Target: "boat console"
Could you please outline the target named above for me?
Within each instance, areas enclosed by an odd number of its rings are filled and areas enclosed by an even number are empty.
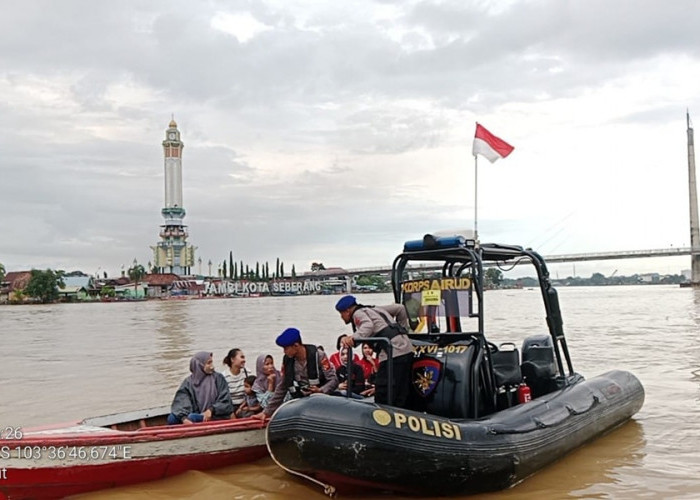
[[[564,387],[574,374],[564,336],[556,291],[551,285],[544,260],[534,251],[511,245],[479,244],[472,238],[458,235],[439,237],[426,234],[423,239],[407,241],[392,267],[392,284],[395,300],[406,307],[416,356],[412,372],[413,390],[410,408],[449,418],[477,418],[518,404],[517,390],[525,384],[535,398]],[[522,344],[522,359],[515,343],[504,343],[500,347],[487,341],[484,332],[483,312],[484,268],[493,265],[513,265],[530,261],[536,269],[545,306],[550,334],[527,337]]]
[[[474,413],[473,404],[478,404],[471,396],[475,391],[474,383],[478,380],[478,374],[473,374],[474,360],[478,350],[475,341],[467,339],[454,342],[444,346],[429,342],[418,340],[413,341],[414,346],[417,356],[413,364],[411,379],[415,390],[410,401],[411,409],[449,418],[467,418]]]

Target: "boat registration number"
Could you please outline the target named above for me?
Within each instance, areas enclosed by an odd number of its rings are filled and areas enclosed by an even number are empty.
[[[440,354],[444,353],[453,354],[462,354],[468,351],[470,345],[449,345],[442,347],[435,344],[431,344],[427,345],[423,345],[413,346],[414,353],[419,354]]]

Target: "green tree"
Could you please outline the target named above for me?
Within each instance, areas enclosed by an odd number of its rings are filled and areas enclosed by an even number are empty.
[[[260,280],[260,269],[259,262],[256,262],[255,275],[256,282]]]
[[[503,279],[503,275],[501,271],[496,268],[492,267],[487,269],[484,275],[484,279],[486,287],[491,287],[495,288],[499,287]]]
[[[323,263],[318,262],[313,262],[311,266],[311,271],[315,272],[316,271],[320,271],[325,270],[325,265],[324,267]]]
[[[232,280],[234,277],[234,268],[232,251],[230,251],[229,256],[229,276]]]
[[[234,274],[233,278],[236,279],[238,279],[238,264],[236,263],[234,263]]]
[[[278,257],[276,260],[276,267],[275,278],[279,278],[280,276],[280,261]]]
[[[3,264],[1,262],[0,264],[0,281],[1,283],[4,279],[6,275],[6,270]]]
[[[599,273],[595,272],[597,273],[593,273],[590,280],[593,285],[600,285],[607,284],[608,280],[607,279],[603,274]]]
[[[137,295],[137,288],[139,281],[141,281],[146,274],[145,268],[134,259],[132,267],[128,269],[127,273],[129,277],[134,283],[134,297],[138,296]]]
[[[296,278],[295,264],[294,266],[294,263],[292,267],[291,274],[292,278]]]
[[[44,271],[33,269],[31,272],[31,276],[28,284],[24,291],[28,295],[32,297],[37,298],[43,303],[55,302],[58,298],[58,288],[64,289],[65,285],[63,281],[63,271],[55,271],[48,269]]]
[[[284,270],[284,266],[283,261],[280,265],[279,270],[281,279],[282,277],[283,279],[285,275]]]
[[[366,275],[364,276],[360,276],[356,279],[356,283],[358,286],[369,287],[374,287],[375,290],[380,291],[386,291],[391,288],[386,284],[386,278],[378,275]]]

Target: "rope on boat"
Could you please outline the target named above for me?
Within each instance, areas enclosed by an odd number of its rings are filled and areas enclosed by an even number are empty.
[[[335,498],[337,494],[337,491],[335,487],[329,484],[320,481],[312,477],[297,471],[287,468],[278,461],[273,454],[269,444],[269,424],[265,430],[266,441],[266,445],[269,455],[275,464],[288,473],[305,479],[323,488],[324,494],[331,498]]]

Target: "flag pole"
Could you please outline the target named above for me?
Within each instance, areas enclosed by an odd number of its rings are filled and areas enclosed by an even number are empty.
[[[475,153],[474,157],[475,163],[475,169],[474,167],[475,174],[474,189],[475,187],[474,204],[474,240],[478,242],[478,234],[477,227],[478,229],[477,204],[477,197],[478,189],[477,191],[478,169],[478,163],[477,156]]]
[[[475,192],[474,197],[474,241],[478,242],[478,180],[478,170],[477,155],[480,154],[492,163],[498,159],[507,157],[513,151],[514,147],[492,134],[477,122],[473,146],[472,150],[475,160],[474,175],[475,173],[474,188]]]

